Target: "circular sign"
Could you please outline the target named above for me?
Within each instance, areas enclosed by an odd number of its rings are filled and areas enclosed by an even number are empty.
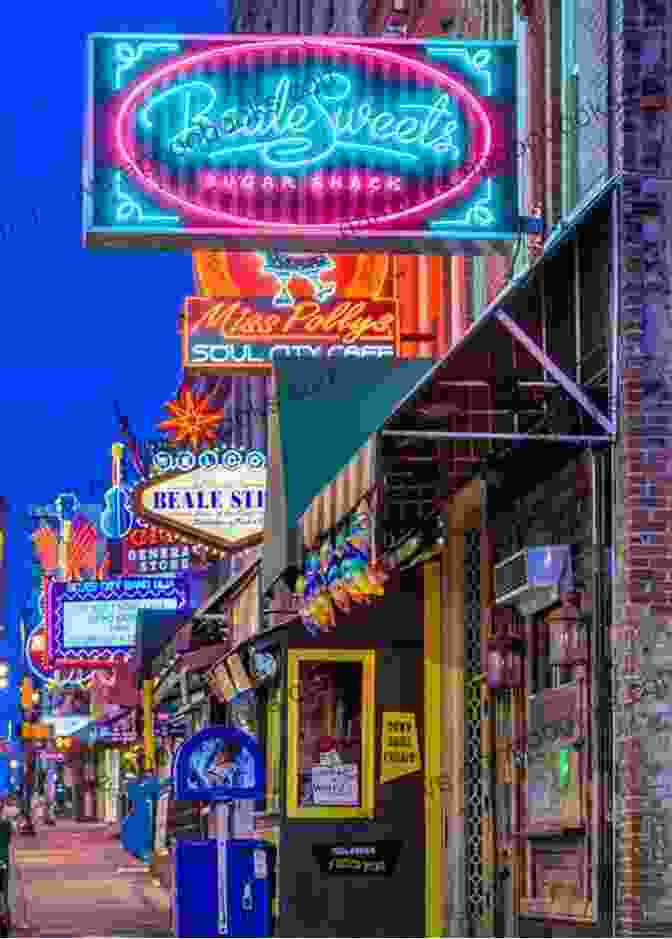
[[[39,679],[45,682],[49,680],[51,676],[51,672],[49,668],[48,641],[47,632],[46,628],[41,622],[31,630],[26,640],[26,658],[30,671]]]

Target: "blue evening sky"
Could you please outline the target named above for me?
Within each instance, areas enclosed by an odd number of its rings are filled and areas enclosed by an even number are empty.
[[[95,253],[81,246],[80,189],[83,117],[85,36],[96,31],[204,33],[226,31],[228,0],[99,0],[92,4],[14,4],[5,16],[5,85],[0,105],[5,143],[0,152],[3,197],[0,236],[3,278],[4,340],[0,346],[0,413],[2,417],[2,458],[0,462],[0,491],[12,504],[12,521],[9,533],[9,606],[2,614],[12,634],[31,585],[28,565],[31,553],[23,516],[28,504],[45,504],[66,488],[79,488],[85,497],[91,480],[110,480],[110,445],[119,436],[112,403],[117,398],[139,436],[151,436],[156,422],[166,416],[161,405],[174,394],[179,376],[179,343],[176,327],[181,300],[192,289],[191,256],[175,253]]]

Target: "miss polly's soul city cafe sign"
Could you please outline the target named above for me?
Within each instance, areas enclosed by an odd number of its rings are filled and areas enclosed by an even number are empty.
[[[204,296],[186,298],[182,316],[183,367],[195,374],[206,374],[211,371],[270,372],[274,358],[380,358],[400,355],[398,303],[395,297],[395,258],[378,254],[336,255],[313,253],[293,254],[279,251],[247,253],[203,251],[194,253],[197,281]]]
[[[258,544],[263,538],[267,472],[265,462],[260,466],[259,451],[250,451],[254,458],[246,459],[243,453],[234,465],[199,466],[186,472],[170,473],[154,477],[134,489],[134,508],[137,514],[148,522],[173,531],[187,539],[224,551],[242,548]]]

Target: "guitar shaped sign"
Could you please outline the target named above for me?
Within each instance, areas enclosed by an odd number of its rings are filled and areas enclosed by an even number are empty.
[[[129,490],[123,486],[121,479],[121,467],[124,445],[116,442],[112,447],[112,486],[105,494],[105,508],[101,515],[101,527],[106,536],[114,541],[125,537],[133,525],[134,517],[129,504]]]

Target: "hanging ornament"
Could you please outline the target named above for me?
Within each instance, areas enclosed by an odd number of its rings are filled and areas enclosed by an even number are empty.
[[[176,399],[166,403],[165,408],[171,416],[157,425],[159,429],[167,431],[174,443],[189,445],[195,450],[203,445],[214,444],[218,437],[218,428],[225,416],[225,409],[213,409],[210,402],[210,396],[198,394],[189,388],[182,387]]]
[[[309,633],[313,636],[319,635],[320,630],[319,625],[314,619],[311,611],[309,607],[307,582],[307,578],[301,574],[297,579],[295,591],[297,596],[299,615],[303,624]]]
[[[362,537],[356,519],[353,519],[345,547],[345,554],[348,564],[349,580],[350,584],[355,586],[366,602],[371,602],[372,597],[380,595],[381,589],[368,578],[368,550]]]
[[[343,556],[345,537],[340,531],[336,538],[335,546],[330,551],[329,563],[327,567],[326,578],[327,587],[334,604],[341,612],[348,613],[352,607],[351,598],[343,583],[343,575],[341,567]]]

